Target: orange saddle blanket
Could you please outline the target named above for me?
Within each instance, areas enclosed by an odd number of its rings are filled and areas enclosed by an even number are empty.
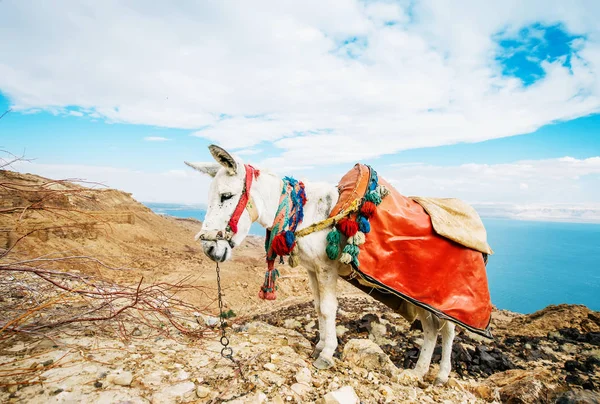
[[[366,234],[366,242],[361,245],[357,263],[353,262],[349,277],[360,277],[363,282],[428,310],[439,317],[456,323],[475,333],[491,338],[489,327],[492,309],[483,254],[438,235],[433,229],[431,219],[420,204],[402,195],[383,179],[379,178],[378,182],[390,192],[382,200],[370,222],[370,232]],[[362,198],[368,190],[372,168],[357,163],[339,182],[340,199],[331,213],[332,217],[349,208],[353,201]]]

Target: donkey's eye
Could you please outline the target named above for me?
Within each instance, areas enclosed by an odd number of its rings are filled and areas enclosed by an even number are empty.
[[[224,193],[220,195],[221,199],[221,203],[225,202],[227,200],[231,199],[233,196],[233,194],[229,193]]]

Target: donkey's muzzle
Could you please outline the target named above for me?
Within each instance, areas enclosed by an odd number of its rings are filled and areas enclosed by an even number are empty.
[[[202,244],[204,253],[212,260],[216,262],[223,262],[231,258],[231,253],[232,249],[228,241],[222,240],[210,241],[212,240],[202,240]]]

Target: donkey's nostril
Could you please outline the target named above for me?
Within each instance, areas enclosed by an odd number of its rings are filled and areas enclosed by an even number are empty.
[[[215,246],[210,246],[207,251],[209,253],[207,254],[212,254],[214,252],[215,248]]]

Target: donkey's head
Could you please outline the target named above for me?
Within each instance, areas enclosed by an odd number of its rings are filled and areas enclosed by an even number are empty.
[[[189,166],[214,178],[209,189],[207,213],[201,230],[196,236],[202,243],[205,254],[214,261],[221,262],[231,258],[233,247],[241,243],[248,233],[252,223],[256,218],[256,210],[250,198],[250,185],[255,174],[253,168],[245,165],[239,158],[233,156],[223,149],[212,144],[209,149],[216,162],[200,163],[185,163]]]

